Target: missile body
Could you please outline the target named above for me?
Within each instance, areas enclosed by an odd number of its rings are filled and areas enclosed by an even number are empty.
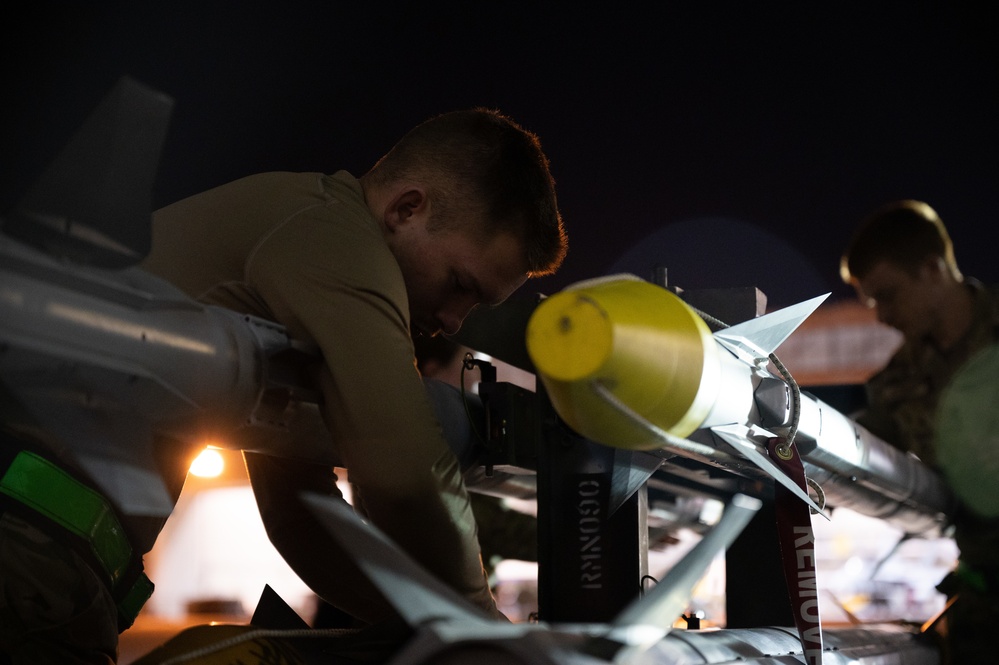
[[[173,504],[161,490],[151,452],[152,437],[161,436],[182,442],[269,451],[269,446],[281,446],[284,454],[290,454],[289,418],[318,423],[318,409],[303,377],[310,353],[293,345],[281,325],[195,302],[167,283],[135,268],[117,271],[74,266],[0,234],[0,376],[4,424],[43,432],[56,453],[82,465],[122,507],[167,515]],[[294,437],[300,447],[313,442],[313,447],[296,453],[315,459],[329,458],[319,439]]]
[[[785,437],[792,431],[808,477],[820,486],[827,503],[891,521],[909,532],[923,533],[941,526],[953,498],[940,478],[915,459],[901,453],[819,399],[796,391],[792,381],[769,371],[771,353],[825,298],[818,298],[712,333],[703,317],[668,290],[629,275],[618,275],[579,283],[543,300],[529,320],[526,333],[527,350],[560,418],[582,435],[604,445],[681,455],[746,476],[768,476],[787,484],[766,456],[766,442],[773,437]]]
[[[0,415],[6,429],[43,442],[56,457],[81,467],[124,512],[165,517],[173,507],[154,460],[154,445],[179,445],[183,455],[207,444],[302,457],[324,463],[334,463],[328,432],[322,424],[307,366],[320,360],[318,353],[289,339],[282,325],[194,301],[168,283],[134,267],[149,252],[151,189],[172,106],[172,99],[124,76],[17,204],[0,219]]]

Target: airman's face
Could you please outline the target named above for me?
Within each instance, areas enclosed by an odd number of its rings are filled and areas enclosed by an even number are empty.
[[[494,305],[503,301],[527,281],[528,275],[522,242],[510,234],[500,234],[483,243],[467,231],[451,229],[429,229],[425,221],[415,221],[406,226],[392,244],[393,251],[403,273],[409,299],[411,326],[414,331],[430,336],[440,333],[454,334],[473,308],[480,304]]]
[[[930,334],[938,315],[939,280],[934,279],[933,266],[928,262],[914,275],[887,261],[878,262],[862,279],[854,281],[854,286],[861,301],[876,310],[879,321],[898,330],[909,340],[918,340]]]

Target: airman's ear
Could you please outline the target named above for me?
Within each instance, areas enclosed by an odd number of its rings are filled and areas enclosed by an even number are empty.
[[[925,260],[921,266],[922,273],[929,276],[934,279],[939,279],[946,275],[949,271],[945,260],[941,257],[930,257]]]
[[[417,219],[428,217],[430,207],[426,191],[422,187],[408,186],[398,190],[389,201],[385,209],[385,216],[384,220],[387,228],[391,231],[395,230],[404,225]]]

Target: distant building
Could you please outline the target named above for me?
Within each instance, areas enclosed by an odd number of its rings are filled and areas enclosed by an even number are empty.
[[[822,304],[775,352],[800,386],[820,386],[861,384],[884,365],[903,340],[900,333],[877,322],[875,311],[852,299]]]

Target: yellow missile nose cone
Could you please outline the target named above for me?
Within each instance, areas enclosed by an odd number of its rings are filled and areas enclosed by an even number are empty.
[[[667,290],[629,275],[608,277],[576,284],[540,302],[526,326],[526,348],[557,412],[577,432],[597,442],[624,448],[647,449],[662,446],[649,424],[676,436],[687,436],[704,421],[716,397],[720,368],[717,345],[705,323],[692,309]],[[644,423],[621,412],[620,404],[643,419]],[[597,387],[611,393],[617,405],[598,393]]]
[[[530,320],[527,329],[527,342],[538,371],[558,381],[574,381],[590,377],[605,364],[612,350],[613,325],[606,311],[584,293],[565,291],[546,299],[543,307],[538,308]]]

